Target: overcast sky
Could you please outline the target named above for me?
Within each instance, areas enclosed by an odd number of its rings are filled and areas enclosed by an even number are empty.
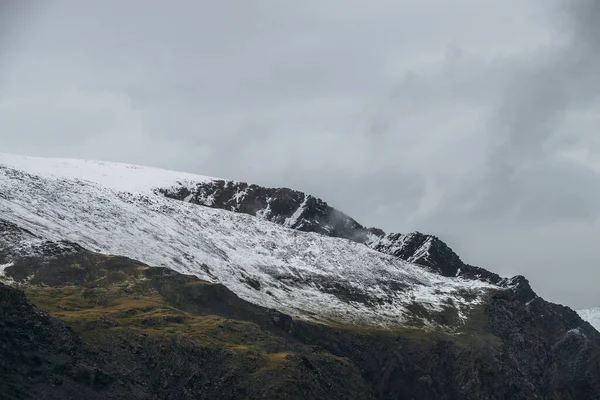
[[[600,2],[593,0],[286,0],[164,1],[132,0],[27,2],[0,0],[0,151],[31,155],[102,159],[149,165],[274,186],[289,186],[318,196],[367,225],[402,232],[418,230],[440,236],[466,261],[505,275],[525,274],[542,297],[577,308],[600,306],[600,221]]]

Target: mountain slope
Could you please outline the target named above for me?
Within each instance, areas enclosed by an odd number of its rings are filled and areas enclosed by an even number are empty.
[[[221,285],[213,284],[163,268],[153,268],[126,258],[94,254],[73,243],[43,242],[35,256],[8,256],[12,261],[3,269],[4,277],[24,292],[0,284],[0,399],[30,398],[59,399],[263,399],[373,399],[372,391],[352,362],[302,344],[285,334],[291,324],[290,317],[243,301]],[[12,224],[3,224],[1,234],[30,236]]]
[[[450,248],[437,237],[416,232],[407,234],[394,233],[388,234],[377,228],[366,228],[344,213],[330,206],[322,200],[301,192],[285,188],[266,188],[241,182],[212,179],[192,183],[188,182],[160,187],[155,191],[170,198],[204,206],[248,214],[300,231],[317,233],[328,236],[348,239],[363,244],[380,252],[391,255],[408,262],[423,266],[435,273],[449,277],[460,276],[469,279],[476,279],[495,284],[502,284],[501,277],[483,269],[465,264]]]
[[[131,259],[92,253],[72,242],[50,242],[11,223],[0,223],[0,261],[3,281],[24,291],[28,299],[15,289],[0,284],[0,398],[84,398],[95,399],[211,398],[386,399],[410,398],[429,399],[597,399],[600,392],[599,368],[600,334],[565,307],[553,305],[537,297],[530,299],[531,292],[523,284],[513,290],[499,290],[474,312],[458,333],[402,328],[387,330],[350,325],[330,326],[311,324],[243,301],[226,288],[163,268],[153,268]],[[28,301],[69,325],[50,318]]]
[[[96,251],[127,256],[151,265],[163,266],[207,280],[224,284],[245,300],[301,318],[328,323],[335,322],[390,326],[407,325],[443,327],[451,330],[462,324],[472,309],[500,287],[483,281],[444,277],[430,272],[420,267],[370,249],[362,244],[312,233],[299,232],[250,216],[176,201],[156,193],[151,183],[155,175],[159,185],[193,184],[209,178],[181,175],[154,169],[117,164],[62,160],[44,160],[0,155],[0,213],[9,221],[37,233],[45,240],[70,240]],[[508,287],[518,281],[508,281]]]

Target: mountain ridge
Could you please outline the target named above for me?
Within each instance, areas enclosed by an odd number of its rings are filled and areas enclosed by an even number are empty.
[[[246,183],[219,179],[209,181],[199,182],[195,185],[175,184],[169,187],[154,189],[169,198],[204,206],[252,215],[292,229],[346,239],[363,244],[375,250],[427,268],[431,271],[447,277],[455,277],[459,276],[469,279],[477,279],[496,284],[501,284],[503,280],[500,276],[482,268],[469,265],[463,262],[458,255],[436,236],[415,232],[406,234],[396,233],[386,234],[381,228],[367,228],[348,215],[332,207],[321,199],[299,191],[287,188],[268,188]]]

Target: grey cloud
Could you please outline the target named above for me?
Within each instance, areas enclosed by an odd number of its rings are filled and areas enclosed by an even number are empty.
[[[582,2],[576,1],[568,7],[571,24],[565,47],[560,46],[544,57],[540,65],[533,64],[530,69],[521,74],[517,74],[503,96],[497,113],[491,121],[490,132],[493,149],[487,165],[488,170],[478,184],[483,189],[482,202],[485,207],[493,206],[498,210],[511,206],[519,208],[519,202],[525,202],[515,216],[520,219],[545,213],[545,219],[550,220],[566,216],[581,217],[593,220],[600,210],[598,206],[600,182],[588,166],[567,164],[557,156],[557,149],[547,145],[552,140],[558,138],[570,139],[575,146],[585,134],[570,129],[565,124],[566,113],[573,109],[590,107],[592,99],[600,93],[600,85],[596,71],[600,70],[600,60],[596,52],[600,30],[592,16],[599,16],[600,6],[597,2],[588,1]],[[538,190],[546,185],[547,190]],[[588,202],[581,197],[586,195]],[[573,201],[565,201],[566,197]]]
[[[451,231],[460,225],[463,233],[459,247],[465,247],[464,241],[470,242],[465,251],[475,260],[493,260],[505,271],[519,272],[529,276],[542,295],[580,306],[590,306],[600,301],[597,295],[589,295],[595,288],[593,283],[599,259],[594,250],[593,238],[599,234],[598,219],[600,208],[600,182],[597,168],[577,158],[565,158],[564,153],[574,149],[594,151],[596,141],[592,126],[575,123],[571,115],[598,112],[598,97],[600,86],[596,71],[600,70],[598,52],[600,27],[596,23],[600,10],[600,4],[593,1],[571,1],[562,8],[568,24],[564,25],[563,40],[530,61],[526,68],[515,69],[487,124],[488,156],[480,174],[469,178],[452,193],[447,194],[444,204],[428,217],[425,225]]]

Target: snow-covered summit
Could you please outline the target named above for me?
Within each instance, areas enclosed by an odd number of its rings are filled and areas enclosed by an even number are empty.
[[[0,155],[0,218],[36,234],[36,240],[71,241],[95,251],[126,256],[153,265],[164,266],[211,281],[222,283],[244,299],[301,318],[324,322],[333,321],[384,325],[435,324],[450,326],[462,322],[472,308],[482,303],[490,292],[504,289],[490,283],[434,274],[421,267],[369,248],[363,244],[310,232],[300,232],[253,216],[201,206],[168,198],[155,190],[184,182],[195,184],[212,178],[123,164],[70,160],[62,160]],[[27,236],[14,236],[26,242]],[[20,242],[19,248],[29,248]]]
[[[94,183],[110,189],[135,193],[151,193],[156,189],[169,187],[173,185],[189,185],[216,180],[215,178],[187,173],[122,163],[72,159],[31,157],[0,153],[0,164],[34,175],[50,178],[56,178],[85,181]]]

